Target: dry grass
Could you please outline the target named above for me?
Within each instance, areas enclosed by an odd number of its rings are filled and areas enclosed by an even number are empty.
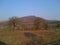
[[[30,40],[24,36],[24,32],[30,32],[36,34],[38,36],[42,36],[43,41],[42,39],[43,43],[48,43],[56,40],[60,38],[60,32],[58,30],[57,32],[49,30],[45,30],[35,31],[25,31],[15,30],[14,32],[12,31],[0,31],[0,41],[2,41],[8,44],[13,45],[19,45],[23,43],[24,41],[24,43],[29,41],[26,40]],[[22,43],[22,41],[23,41],[23,42]]]

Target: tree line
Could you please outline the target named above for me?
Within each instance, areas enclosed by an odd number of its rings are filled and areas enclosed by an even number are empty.
[[[21,29],[26,30],[29,29],[25,26],[28,24],[25,25],[24,26],[23,22],[18,20],[18,17],[11,17],[10,19],[9,17],[8,24],[10,29],[13,30],[19,29],[20,30]],[[39,19],[41,18],[36,18],[33,23],[34,27],[33,28],[34,30],[48,30],[49,29],[49,25],[46,21]],[[30,25],[28,25],[28,26],[29,26]],[[31,28],[31,29],[32,29],[32,28]]]

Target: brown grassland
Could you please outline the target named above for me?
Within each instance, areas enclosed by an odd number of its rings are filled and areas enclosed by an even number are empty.
[[[10,45],[25,45],[25,43],[30,41],[31,39],[28,38],[24,36],[25,31],[26,32],[30,32],[36,34],[37,36],[41,36],[42,38],[42,42],[44,43],[48,43],[54,41],[58,39],[60,39],[60,31],[48,30],[43,30],[37,31],[39,30],[35,31],[28,31],[30,30],[26,31],[14,30],[16,31],[0,31],[0,41],[2,41]]]

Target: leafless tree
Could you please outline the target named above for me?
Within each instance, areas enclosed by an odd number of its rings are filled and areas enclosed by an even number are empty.
[[[13,30],[16,30],[17,24],[17,20],[18,18],[14,16],[14,17],[9,18],[8,25],[9,23],[9,27]]]

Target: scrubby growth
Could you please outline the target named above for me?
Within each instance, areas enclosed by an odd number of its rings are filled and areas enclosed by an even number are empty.
[[[31,44],[32,45],[60,45],[60,39],[56,41],[51,42],[51,43],[44,44],[43,41],[42,37],[40,36],[35,35],[34,33],[33,33],[28,32],[24,33],[24,35],[33,41],[30,42],[25,44],[27,45]]]
[[[49,26],[49,23],[43,19],[37,18],[34,20],[34,26],[35,30],[48,30]]]
[[[59,40],[46,44],[48,45],[60,45],[60,39]]]
[[[37,36],[36,34],[28,32],[24,33],[25,36],[32,40],[32,42],[28,43],[27,44],[27,45],[31,44],[32,45],[42,45],[42,37],[41,36]]]
[[[16,27],[18,29],[19,27],[19,30],[33,30],[31,29],[36,30],[47,30],[49,26],[47,22],[47,21],[44,20],[44,19],[37,17],[36,17],[32,23],[28,22],[30,23],[26,22],[23,21],[25,20],[20,20],[20,19],[16,17],[13,17],[9,19],[8,24],[10,27],[11,28],[14,30],[16,30]]]

